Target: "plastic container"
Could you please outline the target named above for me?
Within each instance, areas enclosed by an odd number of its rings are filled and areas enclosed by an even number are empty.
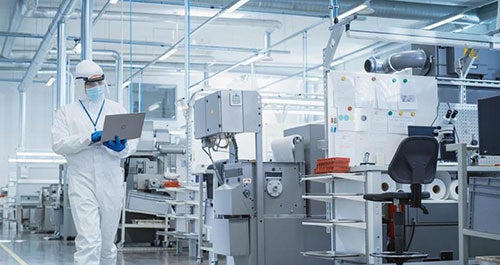
[[[470,177],[469,192],[469,228],[476,231],[489,233],[500,234],[500,226],[498,225],[500,222],[500,211],[498,211],[498,205],[500,205],[500,178],[484,177]]]

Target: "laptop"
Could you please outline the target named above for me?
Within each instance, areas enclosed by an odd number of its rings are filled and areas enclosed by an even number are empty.
[[[145,113],[129,113],[125,114],[106,115],[105,118],[101,140],[98,142],[94,142],[89,145],[92,145],[102,143],[111,140],[115,140],[115,136],[117,136],[121,139],[133,139],[140,138],[141,136],[143,126],[145,117]]]

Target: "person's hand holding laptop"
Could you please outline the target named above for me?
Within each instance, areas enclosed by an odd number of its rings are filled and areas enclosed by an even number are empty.
[[[88,145],[102,144],[112,150],[118,152],[122,151],[125,147],[127,139],[133,139],[140,138],[145,117],[145,113],[127,113],[129,114],[106,115],[102,132],[100,131],[94,132],[91,137],[92,142]]]

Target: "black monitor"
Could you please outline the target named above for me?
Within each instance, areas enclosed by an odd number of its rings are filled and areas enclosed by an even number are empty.
[[[487,98],[478,100],[478,118],[479,140],[479,149],[481,155],[500,155],[500,120],[499,116],[500,110],[500,96],[494,96],[496,97]]]
[[[437,129],[436,127],[428,126],[408,126],[408,136],[424,136],[435,137],[435,130]]]

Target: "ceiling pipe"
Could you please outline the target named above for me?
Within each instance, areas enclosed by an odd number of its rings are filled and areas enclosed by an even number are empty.
[[[424,50],[418,49],[419,50],[405,51],[401,52],[390,55],[387,59],[381,59],[375,56],[371,57],[365,61],[364,66],[365,71],[371,73],[389,73],[398,72],[404,70],[408,68],[415,68],[422,69],[430,67],[430,60]]]
[[[81,12],[81,38],[80,42],[81,46],[81,60],[92,60],[92,28],[93,22],[92,20],[93,0],[81,0],[82,11]]]
[[[243,26],[260,27],[264,28],[268,31],[272,31],[280,29],[282,27],[282,23],[277,20],[260,19],[238,18],[220,18],[211,25],[220,26]],[[157,23],[161,22],[177,24],[182,24],[186,16],[182,15],[168,14],[133,12],[131,17],[134,22],[138,22]],[[122,17],[130,17],[130,12],[124,12],[124,13],[113,11],[109,11],[102,15],[100,19],[108,21],[121,21]],[[33,14],[32,18],[51,18],[55,12],[52,8],[41,7]],[[201,24],[203,23],[208,19],[205,17],[191,17],[191,24]],[[70,19],[79,19],[81,15],[77,12],[71,13]],[[96,16],[99,14],[94,12]]]
[[[11,32],[17,32],[20,27],[24,17],[32,14],[36,9],[38,5],[38,0],[17,0],[12,13],[8,31]],[[11,37],[7,37],[4,41],[2,50],[1,55],[4,57],[9,58],[15,39]]]
[[[154,59],[139,70],[132,74],[132,72],[130,76],[125,82],[131,81],[133,78],[146,69],[152,66],[158,62],[162,57],[168,54],[178,47],[181,43],[185,42],[186,37],[190,37],[188,39],[198,32],[200,31],[211,23],[216,20],[230,8],[231,8],[234,2],[234,1],[224,8],[195,28],[191,31],[190,32],[188,27],[188,32],[186,32],[186,36],[179,39],[177,42],[172,45],[172,46],[159,56]]]
[[[461,10],[465,6],[455,6],[435,4],[429,3],[429,1],[417,3],[398,2],[387,0],[379,0],[371,2],[370,7],[376,11],[372,14],[365,14],[368,16],[389,18],[418,20],[425,19],[436,19],[448,16]],[[324,18],[329,16],[329,10],[325,8],[325,0],[305,0],[301,1],[293,0],[275,0],[271,1],[251,1],[239,9],[243,11],[275,14],[320,17]],[[225,0],[198,0],[192,2],[192,6],[197,7],[210,8],[219,7],[227,1]],[[172,5],[183,5],[183,0],[132,0],[133,2],[153,4]],[[345,12],[355,6],[360,4],[361,0],[341,0],[340,13]],[[461,22],[476,23],[480,21],[478,15],[472,12],[459,21]]]
[[[232,47],[228,46],[206,45],[197,45],[191,44],[191,49],[200,50],[211,50],[215,51],[236,52],[241,52],[256,53],[260,51],[260,49],[256,48]],[[157,42],[152,41],[130,40],[123,40],[123,45],[124,44],[128,45],[128,44],[145,46],[158,47],[169,47],[173,45],[171,43]],[[45,37],[41,34],[26,33],[12,32],[0,31],[0,36],[5,36],[12,37],[42,39]],[[96,43],[122,44],[122,40],[118,39],[93,38],[93,42]],[[271,53],[282,54],[289,54],[292,53],[288,50],[270,50]],[[68,36],[66,40],[72,41],[79,42],[80,38],[75,36]],[[183,48],[183,44],[178,47]]]
[[[322,19],[322,20],[309,26],[290,35],[271,45],[258,52],[260,53],[265,53],[269,51],[271,49],[300,35],[328,21],[328,19]],[[198,86],[219,75],[233,70],[249,60],[250,60],[256,55],[252,55],[252,56],[246,58],[230,66],[223,70],[217,72],[204,78],[200,81],[192,85],[191,88]]]
[[[60,3],[59,9],[56,15],[53,19],[46,32],[45,37],[40,44],[30,66],[23,77],[21,82],[18,87],[19,92],[25,91],[35,77],[42,64],[45,60],[47,54],[54,44],[55,34],[59,22],[64,21],[66,16],[67,15],[72,12],[78,0],[67,0]]]

